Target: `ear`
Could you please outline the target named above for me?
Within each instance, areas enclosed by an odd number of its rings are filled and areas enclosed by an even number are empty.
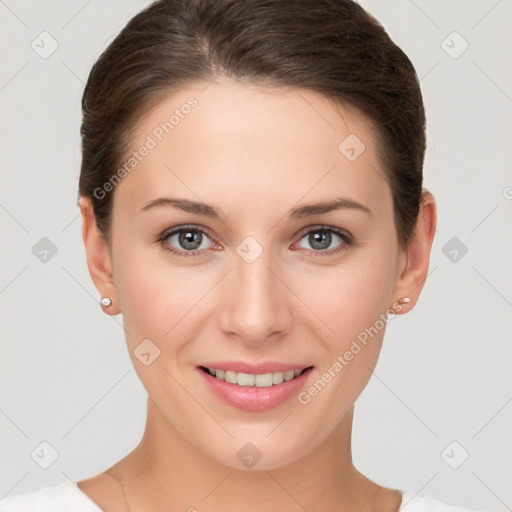
[[[404,297],[410,297],[410,302],[397,307],[395,313],[406,313],[417,303],[428,273],[430,254],[437,223],[437,216],[435,199],[429,191],[424,189],[422,195],[420,202],[420,207],[418,216],[413,234],[403,255],[399,278],[396,283],[393,295],[396,305],[399,298]]]
[[[80,208],[82,220],[82,233],[85,249],[88,269],[95,286],[102,297],[108,297],[112,300],[112,304],[107,307],[101,305],[104,312],[110,315],[115,315],[120,313],[119,303],[113,274],[111,256],[105,239],[102,233],[98,229],[92,204],[90,198],[80,197],[78,204]]]

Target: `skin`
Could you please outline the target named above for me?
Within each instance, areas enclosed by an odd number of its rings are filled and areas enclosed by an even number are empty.
[[[138,447],[107,471],[77,484],[105,511],[151,512],[156,510],[243,511],[397,511],[402,495],[369,480],[354,467],[350,450],[354,402],[369,381],[381,348],[385,327],[305,406],[294,397],[279,407],[258,413],[236,409],[215,396],[199,377],[195,366],[215,360],[282,361],[315,365],[304,390],[320,378],[360,333],[393,306],[398,316],[415,306],[425,281],[436,223],[435,199],[425,190],[414,235],[405,251],[400,249],[394,224],[391,192],[377,155],[372,126],[363,115],[311,91],[271,88],[220,79],[211,84],[197,83],[166,97],[139,124],[133,148],[139,148],[158,125],[193,95],[199,104],[115,187],[111,247],[97,231],[89,198],[81,198],[82,230],[90,274],[101,296],[111,297],[113,304],[104,313],[123,316],[128,348],[134,367],[148,393],[147,424]],[[140,212],[144,203],[164,195],[212,204],[226,215],[221,221],[167,206]],[[293,220],[288,219],[289,209],[342,196],[363,203],[372,213],[346,208]],[[169,254],[165,246],[186,252],[177,235],[156,241],[167,229],[191,224],[208,229],[196,257]],[[326,250],[307,236],[323,225],[349,231],[356,243],[349,246],[334,232]],[[358,158],[350,162],[337,148],[349,134],[355,134],[367,146]],[[147,337],[160,349],[160,356],[147,367],[134,355],[135,348]],[[247,236],[253,236],[264,252],[249,264],[235,250]],[[250,440],[263,456],[250,470],[237,457],[237,452]],[[397,307],[398,298],[409,296],[411,303]]]

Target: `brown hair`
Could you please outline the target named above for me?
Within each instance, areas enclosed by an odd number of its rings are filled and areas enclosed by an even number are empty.
[[[138,121],[169,93],[194,82],[213,80],[220,73],[239,80],[267,85],[310,89],[365,114],[373,123],[379,156],[392,192],[395,222],[400,247],[405,248],[412,234],[418,214],[422,190],[422,172],[425,149],[425,113],[418,79],[411,61],[390,38],[381,24],[353,0],[295,0],[291,3],[280,0],[159,0],[150,5],[130,20],[93,66],[82,97],[82,161],[78,195],[91,198],[98,228],[109,243],[111,239],[112,192],[100,197],[94,192],[112,178],[128,149]]]

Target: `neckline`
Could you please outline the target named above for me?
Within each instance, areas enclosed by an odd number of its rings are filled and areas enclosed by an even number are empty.
[[[410,490],[399,490],[402,496],[402,500],[398,511],[399,512],[403,511],[411,502],[415,502],[419,497],[418,496],[414,491]]]
[[[72,486],[77,493],[77,496],[80,496],[81,499],[84,503],[91,504],[97,509],[97,512],[106,512],[101,508],[100,508],[98,504],[88,495],[83,491],[81,490],[75,481],[68,481],[63,484],[63,486],[67,485]]]
[[[97,509],[97,512],[106,512],[84,492],[78,487],[77,482],[72,481],[68,481],[63,484],[63,486],[67,485],[71,485],[78,493],[78,494],[86,503],[91,504]],[[401,502],[399,506],[398,512],[402,511],[406,505],[408,505],[416,496],[410,491],[405,490],[397,489],[400,493],[402,497]],[[407,498],[411,498],[407,501],[406,500]]]

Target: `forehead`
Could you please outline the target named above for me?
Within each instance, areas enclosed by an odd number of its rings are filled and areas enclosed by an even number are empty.
[[[166,194],[204,200],[210,204],[228,204],[231,200],[276,207],[281,199],[293,204],[306,195],[308,200],[343,195],[366,204],[378,198],[389,199],[386,180],[376,155],[376,147],[371,123],[356,110],[338,104],[313,91],[298,89],[266,87],[230,81],[193,84],[168,96],[149,111],[139,122],[130,152],[124,161],[132,160],[114,195],[115,202],[132,211],[148,200]]]

